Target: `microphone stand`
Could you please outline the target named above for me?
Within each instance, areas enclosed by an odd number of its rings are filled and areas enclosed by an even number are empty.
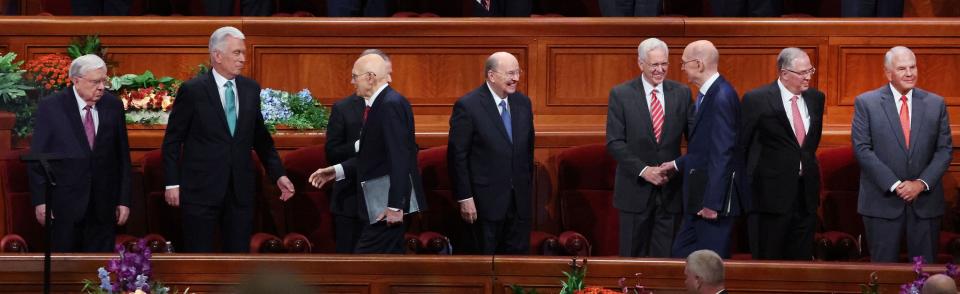
[[[46,181],[44,198],[45,210],[45,214],[44,227],[46,243],[44,255],[43,294],[50,294],[51,255],[52,241],[52,231],[53,221],[51,212],[52,204],[52,193],[57,185],[55,177],[50,162],[65,159],[68,157],[59,154],[39,153],[35,153],[21,156],[21,161],[28,162],[39,162]]]

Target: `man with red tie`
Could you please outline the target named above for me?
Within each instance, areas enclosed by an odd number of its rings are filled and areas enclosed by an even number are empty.
[[[901,238],[905,230],[909,257],[922,256],[925,262],[934,262],[939,241],[940,219],[944,212],[943,188],[940,181],[952,158],[952,142],[948,114],[942,97],[915,87],[918,79],[918,69],[914,53],[906,47],[898,46],[889,50],[884,56],[884,68],[889,84],[860,95],[855,99],[855,110],[851,134],[855,154],[861,168],[858,211],[862,215],[872,262],[898,262]]]
[[[626,257],[670,257],[675,233],[679,227],[682,199],[680,180],[668,181],[667,173],[660,168],[661,164],[679,157],[682,138],[688,128],[688,113],[691,102],[691,90],[685,85],[666,79],[668,66],[668,46],[658,38],[649,38],[639,44],[637,63],[642,72],[640,76],[616,86],[610,90],[606,128],[606,149],[617,162],[614,191],[613,206],[619,210],[619,255]]]
[[[774,82],[745,93],[742,103],[742,126],[738,146],[747,159],[746,194],[752,194],[748,220],[752,244],[751,249],[754,259],[811,260],[813,255],[814,234],[816,227],[820,180],[816,152],[821,136],[825,97],[823,93],[810,87],[809,83],[815,71],[807,54],[799,48],[782,49],[777,59],[778,79]]]

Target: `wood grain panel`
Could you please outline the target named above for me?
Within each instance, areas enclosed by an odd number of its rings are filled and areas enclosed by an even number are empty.
[[[856,96],[883,86],[889,82],[884,73],[884,56],[891,46],[875,47],[849,47],[845,46],[840,48],[840,65],[839,80],[841,97],[839,105],[853,106]],[[918,74],[917,87],[944,96],[947,106],[960,106],[960,85],[952,77],[960,76],[960,46],[946,45],[939,45],[935,47],[911,46],[917,58]]]
[[[777,58],[780,52],[785,47],[747,48],[724,46],[719,46],[720,58],[719,72],[730,82],[741,96],[751,90],[772,83],[777,79],[779,72],[777,65]],[[817,59],[816,48],[808,48],[802,48],[807,52],[815,66]],[[810,84],[811,87],[817,87],[817,78],[812,78]]]

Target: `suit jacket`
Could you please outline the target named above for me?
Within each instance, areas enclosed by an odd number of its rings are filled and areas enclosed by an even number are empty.
[[[878,89],[862,94],[855,99],[855,110],[851,134],[855,155],[861,167],[858,212],[866,216],[886,218],[896,218],[902,214],[907,204],[897,196],[895,192],[890,192],[891,186],[898,181],[921,179],[929,185],[929,191],[921,192],[911,205],[918,217],[927,218],[941,216],[944,212],[943,188],[940,181],[952,158],[952,140],[947,111],[942,97],[918,88],[914,89],[913,97],[909,148],[906,146],[896,106],[896,100],[888,84]]]
[[[690,121],[687,154],[677,159],[675,163],[682,174],[684,183],[684,205],[686,214],[695,214],[704,207],[714,210],[723,215],[733,216],[738,215],[741,207],[740,198],[731,180],[732,174],[740,169],[739,162],[735,157],[735,148],[740,115],[740,101],[735,89],[720,75],[705,93],[698,112],[694,106]]]
[[[483,82],[481,86],[462,97],[455,103],[450,121],[450,128],[447,154],[448,160],[448,170],[453,186],[454,197],[458,200],[473,198],[476,205],[479,218],[486,221],[499,221],[504,219],[513,198],[520,218],[525,219],[531,218],[532,210],[531,202],[533,165],[534,131],[532,108],[530,99],[519,91],[509,95],[507,100],[511,117],[512,133],[512,143],[507,133],[497,106],[487,84]],[[511,191],[516,196],[511,198]]]
[[[354,144],[360,137],[361,129],[363,125],[363,112],[365,105],[363,98],[355,95],[351,95],[335,103],[332,107],[328,122],[326,133],[325,153],[328,163],[332,165],[341,163],[356,156],[356,150]],[[358,202],[357,183],[352,176],[339,181],[334,182],[332,196],[330,200],[330,211],[335,214],[349,216],[357,216],[359,211]]]
[[[58,185],[52,192],[53,203],[50,207],[58,220],[74,221],[79,220],[86,214],[91,200],[95,204],[93,213],[101,220],[109,222],[116,222],[116,205],[130,206],[131,179],[131,165],[123,106],[120,100],[107,91],[95,105],[99,121],[93,150],[90,149],[84,129],[76,98],[72,86],[49,96],[41,101],[35,114],[36,121],[31,145],[32,153],[55,153],[70,157],[69,159],[53,162],[54,175]],[[30,164],[29,172],[30,186],[32,193],[31,201],[34,206],[44,204],[46,192],[46,179],[39,164]]]
[[[752,160],[743,179],[747,179],[749,189],[744,189],[747,194],[744,198],[751,199],[751,210],[768,213],[787,213],[793,211],[797,195],[796,191],[800,191],[798,179],[802,178],[804,186],[801,200],[805,202],[805,210],[810,213],[816,212],[819,201],[819,167],[816,157],[816,152],[821,138],[825,95],[813,87],[800,94],[806,106],[810,121],[803,144],[798,143],[792,126],[786,115],[792,115],[791,109],[785,108],[778,83],[774,82],[753,90],[744,95],[742,103],[742,128],[740,132],[740,146],[744,155]],[[803,172],[802,177],[799,173],[802,162]]]
[[[665,110],[660,143],[656,141],[650,111],[646,102],[645,93],[649,90],[644,88],[642,76],[616,86],[610,91],[606,129],[606,149],[617,162],[613,204],[618,210],[636,213],[646,211],[649,197],[659,188],[666,201],[664,207],[670,213],[680,213],[682,201],[680,181],[671,181],[661,188],[656,187],[639,176],[645,166],[656,166],[680,157],[681,141],[688,128],[687,122],[691,93],[687,86],[668,80],[663,81],[663,91],[659,98]]]
[[[236,80],[238,116],[235,127],[235,135],[231,136],[212,71],[182,84],[177,94],[168,122],[162,148],[166,185],[180,185],[182,203],[216,205],[221,204],[231,183],[237,199],[243,204],[252,205],[256,184],[256,171],[250,152],[254,149],[272,181],[276,182],[285,172],[270,135],[264,125],[260,107],[260,87],[255,81],[239,75]]]
[[[410,190],[414,188],[420,210],[426,210],[427,205],[423,195],[423,190],[417,162],[418,146],[415,141],[414,117],[410,103],[399,93],[388,86],[377,96],[372,105],[360,136],[360,146],[357,156],[341,163],[347,177],[354,177],[358,183],[388,175],[390,176],[390,186],[387,206],[410,212]],[[362,188],[357,190],[362,194]]]

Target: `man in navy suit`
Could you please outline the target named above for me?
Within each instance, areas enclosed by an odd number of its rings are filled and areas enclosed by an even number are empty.
[[[264,125],[260,107],[260,87],[257,82],[240,75],[244,65],[246,52],[243,33],[232,27],[222,27],[211,35],[209,46],[212,69],[207,73],[184,83],[179,89],[169,119],[162,147],[166,185],[165,200],[171,206],[183,206],[184,252],[213,252],[216,227],[220,227],[223,251],[237,253],[248,252],[252,232],[256,184],[255,168],[250,151],[255,151],[272,181],[276,183],[281,192],[280,200],[285,201],[294,195],[294,187],[287,177],[270,135]]]
[[[364,99],[355,93],[335,103],[332,107],[327,126],[325,148],[327,161],[332,164],[339,164],[356,156],[355,143],[360,138],[365,107]],[[330,203],[330,210],[334,217],[334,230],[337,253],[352,253],[365,223],[359,213],[359,197],[357,191],[358,186],[351,177],[334,183]],[[390,71],[390,59],[384,52],[378,49],[367,49],[360,56],[376,54],[384,58],[388,66],[388,83]]]
[[[673,256],[682,258],[698,249],[709,249],[725,257],[730,257],[729,237],[734,218],[740,213],[739,195],[736,191],[733,178],[738,166],[734,154],[739,124],[740,110],[739,98],[733,87],[718,73],[719,52],[710,41],[700,40],[691,43],[685,48],[681,60],[681,68],[686,74],[690,82],[699,86],[698,97],[694,105],[689,130],[687,152],[683,157],[663,164],[681,173],[683,184],[683,223],[674,242]]]
[[[123,105],[120,100],[104,90],[108,83],[106,66],[103,60],[95,55],[86,55],[73,60],[69,70],[69,76],[73,85],[42,100],[36,113],[36,120],[31,147],[33,153],[56,153],[71,157],[54,163],[54,173],[58,185],[52,192],[52,203],[49,210],[53,219],[51,249],[56,252],[111,252],[114,246],[115,225],[122,225],[127,221],[129,213],[131,167]],[[44,224],[47,205],[45,201],[46,179],[39,165],[31,164],[28,174],[32,193],[31,201],[38,221]]]
[[[945,204],[943,186],[940,182],[952,159],[952,140],[948,114],[943,98],[937,94],[917,88],[918,71],[915,54],[907,47],[897,46],[887,51],[884,61],[884,70],[889,83],[879,88],[856,96],[851,135],[854,151],[861,168],[858,204],[858,212],[862,215],[872,262],[895,262],[899,260],[901,238],[905,233],[908,257],[922,256],[925,262],[934,262],[939,244],[940,226]]]
[[[393,90],[388,84],[389,72],[386,61],[378,54],[363,55],[355,62],[352,72],[352,82],[356,87],[358,96],[364,97],[366,117],[359,140],[355,142],[356,156],[339,164],[319,169],[310,178],[310,183],[319,188],[333,180],[341,181],[349,177],[359,184],[358,191],[363,197],[364,201],[360,201],[361,215],[367,224],[362,230],[355,249],[355,253],[404,253],[403,239],[405,231],[404,214],[411,211],[412,193],[421,210],[425,209],[426,203],[423,197],[423,191],[417,163],[418,146],[415,141],[414,119],[411,105],[401,94]],[[385,176],[389,176],[389,187],[386,206],[381,212],[374,211],[374,220],[368,217],[367,197],[375,197],[371,195],[365,195],[362,188],[367,181],[382,179]]]
[[[455,197],[460,204],[462,218],[468,223],[476,223],[480,248],[483,254],[527,254],[529,250],[529,237],[531,229],[531,199],[533,164],[534,132],[532,108],[529,98],[517,90],[521,72],[518,61],[511,53],[498,52],[491,55],[485,63],[485,83],[461,98],[455,103],[451,117],[447,155],[448,167]]]

